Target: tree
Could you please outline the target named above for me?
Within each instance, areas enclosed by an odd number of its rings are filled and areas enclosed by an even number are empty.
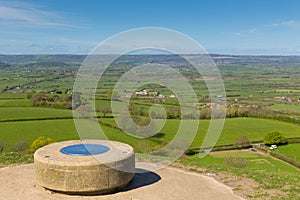
[[[48,99],[47,95],[43,92],[41,92],[37,94],[32,98],[32,102],[34,106],[47,106],[48,104]]]
[[[104,118],[107,116],[105,115],[111,112],[111,111],[110,107],[108,105],[104,105],[102,106],[97,110],[102,113]]]
[[[273,131],[266,133],[264,139],[264,143],[267,145],[275,145],[282,144],[286,143],[286,139],[277,131]]]
[[[167,117],[170,119],[179,119],[181,115],[180,113],[180,109],[178,108],[171,108],[167,110]]]
[[[246,136],[242,136],[236,139],[234,145],[238,148],[242,148],[240,149],[245,148],[246,148],[250,146],[250,142]]]

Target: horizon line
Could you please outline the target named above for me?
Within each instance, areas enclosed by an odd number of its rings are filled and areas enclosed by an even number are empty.
[[[196,54],[190,53],[172,54],[165,54],[159,53],[155,54],[151,53],[147,54],[145,53],[142,53],[138,54],[123,54],[126,56],[162,56],[181,55],[200,55],[219,56],[275,56],[279,57],[279,56],[283,57],[300,56],[300,54],[230,54],[214,53]],[[68,53],[19,53],[13,54],[9,53],[5,54],[6,53],[0,53],[0,56],[26,56],[41,55],[60,56],[69,55],[80,56],[99,55],[121,55],[119,54],[86,54]]]

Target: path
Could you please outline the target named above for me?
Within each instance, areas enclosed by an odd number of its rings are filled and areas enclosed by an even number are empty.
[[[0,199],[13,200],[17,199],[28,200],[49,200],[55,200],[61,199],[74,200],[149,200],[199,200],[206,199],[213,200],[218,199],[227,200],[238,200],[242,198],[234,194],[230,188],[212,178],[200,174],[187,172],[174,168],[168,167],[160,170],[155,173],[150,172],[142,174],[136,175],[134,179],[123,191],[112,194],[93,196],[81,196],[61,194],[49,191],[39,186],[36,186],[34,180],[34,164],[27,164],[25,165],[14,166],[0,169]]]

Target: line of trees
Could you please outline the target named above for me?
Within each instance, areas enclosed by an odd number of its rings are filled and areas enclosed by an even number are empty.
[[[38,92],[40,93],[33,94],[29,94],[28,93],[29,97],[27,97],[32,99],[32,104],[33,106],[42,107],[49,107],[67,109],[72,109],[72,98],[74,99],[73,102],[73,107],[76,108],[80,106],[82,104],[80,95],[75,93],[72,96],[71,94],[66,96],[65,95],[51,94],[43,92]]]
[[[250,117],[259,118],[264,118],[290,122],[295,123],[300,123],[300,120],[292,117],[284,113],[265,108],[261,107],[256,108],[250,107],[249,108],[243,107],[242,108],[238,107],[232,108],[226,108],[225,112],[226,114],[226,118]],[[166,115],[167,119],[195,119],[195,115],[193,113],[182,116],[181,111],[179,107],[172,107],[170,108],[166,108]],[[139,106],[133,105],[129,105],[130,114],[133,116],[138,116],[149,117],[149,112],[148,107]],[[205,108],[200,110],[199,119],[211,119],[212,112],[212,108]],[[103,105],[96,110],[102,113],[103,117],[106,117],[108,113],[112,113],[109,105]],[[223,116],[224,110],[219,109],[215,109],[214,118],[220,118]],[[151,118],[158,119],[164,118],[164,115],[159,114],[152,111],[150,114]]]

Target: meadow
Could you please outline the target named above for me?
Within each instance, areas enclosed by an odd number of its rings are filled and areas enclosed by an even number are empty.
[[[9,146],[21,140],[25,140],[30,144],[35,139],[40,136],[50,137],[56,141],[75,139],[79,139],[73,120],[71,119],[35,120],[33,119],[30,121],[4,122],[0,123],[0,139],[7,142]],[[226,119],[225,124],[217,145],[234,144],[235,140],[241,136],[246,136],[253,142],[262,141],[265,133],[274,130],[278,130],[287,138],[300,137],[300,125],[273,120],[252,118],[234,118],[232,119]],[[147,140],[151,148],[157,148],[164,145],[168,142],[171,141],[177,132],[179,125],[179,120],[167,120],[167,121],[163,129],[155,136]],[[137,151],[142,151],[143,147],[139,145],[139,141],[143,140],[126,134],[118,129],[102,125],[100,126],[109,139],[128,143],[135,147]],[[40,117],[46,117],[50,118],[64,115],[68,118],[72,111],[55,109],[47,109],[35,108],[38,110],[32,110],[28,113],[34,115],[36,111]],[[197,134],[190,148],[199,148],[201,145],[206,134],[210,120],[201,120]],[[116,125],[113,118],[101,118],[98,120]],[[11,119],[20,119],[21,116],[11,113]],[[91,132],[91,138],[95,137]],[[2,118],[5,117],[1,111]],[[185,134],[189,134],[188,129]]]
[[[72,117],[72,111],[63,109],[42,108],[33,107],[0,107],[0,121],[3,120],[15,120],[42,119],[57,118]]]
[[[299,169],[280,160],[270,157],[258,154],[249,150],[237,151],[239,150],[233,150],[231,151],[213,152],[202,159],[199,158],[198,155],[190,156],[185,156],[178,161],[179,165],[188,166],[190,170],[209,174],[214,174],[220,177],[219,179],[232,187],[235,192],[249,199],[299,199],[300,184],[296,184],[300,182]],[[228,159],[232,159],[232,158],[236,159],[240,162],[246,163],[246,165],[242,167],[236,167],[226,164]]]
[[[4,99],[6,100],[0,99],[0,107],[28,107],[32,106],[32,103],[30,99]]]
[[[287,138],[300,137],[300,125],[282,121],[266,119],[254,118],[226,118],[224,126],[221,135],[217,142],[217,145],[221,145],[234,144],[235,140],[241,136],[247,136],[250,141],[255,142],[262,142],[264,137],[265,133],[275,130],[278,130],[284,136]],[[180,120],[173,119],[175,120],[167,120],[164,127],[160,132],[159,139],[169,141],[174,137],[178,130],[180,122]],[[200,120],[197,134],[190,148],[195,148],[200,147],[206,134],[210,121],[211,120]],[[107,122],[116,125],[114,119],[106,118],[102,118],[101,121]],[[189,130],[185,130],[185,134],[189,134]]]
[[[277,150],[275,151],[277,152],[284,155],[289,157],[299,162],[300,162],[300,143],[296,143],[294,144],[290,144],[282,146],[279,146]]]

